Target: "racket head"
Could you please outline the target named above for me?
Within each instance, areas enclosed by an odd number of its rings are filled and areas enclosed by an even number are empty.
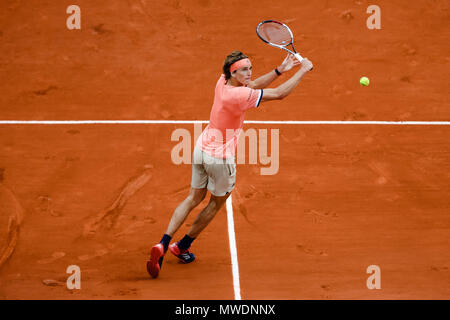
[[[265,42],[269,44],[277,47],[284,48],[290,45],[294,46],[293,45],[293,36],[292,32],[288,26],[278,21],[272,20],[266,20],[259,23],[256,29],[257,34],[260,39]]]

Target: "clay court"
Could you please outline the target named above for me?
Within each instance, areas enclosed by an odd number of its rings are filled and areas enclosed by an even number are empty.
[[[5,0],[0,3],[0,277],[0,299],[236,299],[227,217],[233,214],[238,266],[239,290],[242,299],[450,299],[450,281],[450,122],[449,82],[450,58],[450,2],[445,0],[389,1],[280,1],[146,0],[69,2]],[[170,154],[177,142],[170,141],[173,130],[183,128],[193,132],[195,125],[178,121],[208,121],[216,83],[226,54],[239,49],[251,57],[255,78],[271,70],[283,60],[286,53],[261,42],[254,31],[257,24],[266,18],[286,22],[294,32],[297,50],[314,63],[314,68],[286,100],[267,103],[246,113],[246,129],[279,130],[279,172],[275,175],[260,175],[263,163],[238,165],[236,187],[232,194],[231,210],[224,207],[191,248],[198,258],[193,264],[181,265],[175,257],[167,254],[159,279],[150,279],[145,267],[151,246],[159,241],[176,206],[190,191],[191,165],[174,165]],[[371,3],[380,6],[382,30],[368,30],[366,9]],[[81,9],[81,30],[66,29],[67,7],[76,3]],[[66,268],[72,264],[81,268],[81,289],[68,290]],[[366,268],[375,264],[381,269],[381,289],[368,290]],[[193,212],[174,239],[182,237],[202,206]],[[359,77],[366,75],[371,79],[370,87],[361,87]],[[77,123],[82,120],[118,120],[110,123]],[[291,75],[284,75],[271,86],[276,86]],[[369,121],[388,121],[392,124],[376,124]],[[323,121],[343,121],[333,125]]]

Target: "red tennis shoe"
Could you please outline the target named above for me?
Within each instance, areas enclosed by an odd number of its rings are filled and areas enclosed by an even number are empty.
[[[189,263],[193,262],[195,260],[195,256],[193,253],[189,252],[189,248],[185,250],[181,250],[178,246],[178,242],[176,242],[169,246],[169,249],[171,253],[181,260],[181,262],[186,263],[186,264]]]
[[[147,262],[147,270],[150,275],[154,278],[157,278],[161,269],[162,264],[163,260],[165,254],[163,245],[160,243],[158,244],[157,244],[151,248],[150,257],[148,261]]]

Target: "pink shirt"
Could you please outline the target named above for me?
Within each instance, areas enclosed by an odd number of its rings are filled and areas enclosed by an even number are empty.
[[[226,85],[225,76],[222,74],[216,85],[214,101],[210,116],[210,121],[208,125],[202,133],[197,141],[197,147],[213,157],[220,158],[227,158],[234,157],[239,136],[242,130],[245,111],[251,108],[258,107],[261,101],[263,89],[256,90],[243,86],[237,87]]]

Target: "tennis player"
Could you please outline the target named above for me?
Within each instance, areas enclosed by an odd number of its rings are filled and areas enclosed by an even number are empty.
[[[152,247],[147,265],[148,273],[155,279],[159,274],[165,253],[167,249],[184,263],[192,263],[195,259],[195,255],[189,251],[192,243],[212,220],[230,195],[235,185],[236,174],[235,153],[237,142],[243,126],[245,111],[252,108],[257,108],[261,102],[284,99],[296,88],[303,76],[314,67],[308,59],[303,60],[300,68],[293,76],[276,88],[264,89],[269,85],[279,76],[301,63],[291,54],[285,58],[281,65],[270,72],[252,81],[252,64],[248,57],[239,51],[235,51],[226,57],[223,67],[223,73],[216,84],[214,101],[211,112],[209,123],[198,139],[193,154],[192,176],[190,193],[178,206],[174,211],[167,229],[160,242]],[[208,189],[211,194],[209,202],[198,215],[187,234],[179,241],[169,245],[173,236],[183,223],[191,211],[200,204],[207,194]]]

